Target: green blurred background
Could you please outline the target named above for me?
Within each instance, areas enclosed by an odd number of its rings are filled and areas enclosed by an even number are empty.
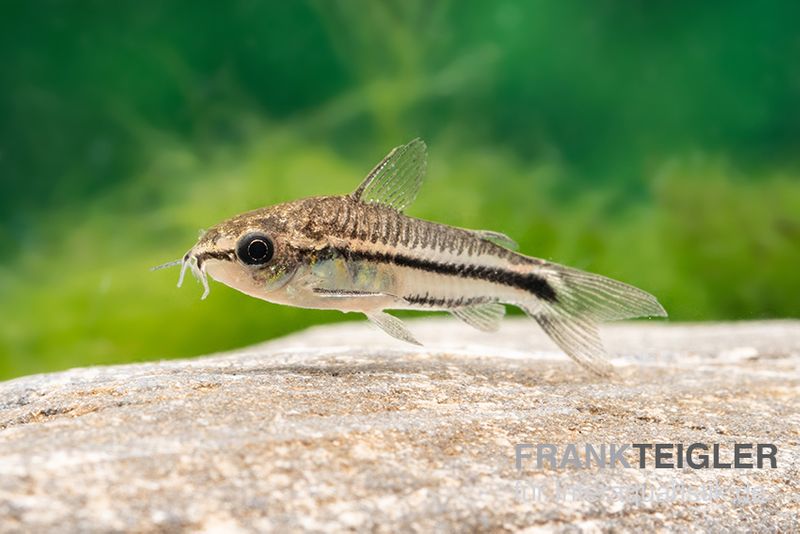
[[[206,302],[194,281],[176,290],[177,270],[149,272],[149,267],[178,257],[193,244],[199,230],[237,212],[304,196],[347,193],[390,148],[420,135],[430,150],[429,180],[409,214],[461,226],[494,229],[516,237],[524,252],[615,277],[655,293],[676,321],[800,317],[800,3],[795,0],[751,2],[605,0],[598,1],[184,2],[39,1],[4,3],[0,29],[0,378],[73,366],[196,355],[261,341],[314,324],[345,319],[344,314],[286,308],[252,299],[215,283]]]

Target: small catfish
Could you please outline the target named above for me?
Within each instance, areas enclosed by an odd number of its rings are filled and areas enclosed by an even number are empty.
[[[359,312],[391,336],[413,344],[420,344],[399,319],[386,313],[386,309],[404,309],[446,311],[481,331],[497,331],[507,304],[518,307],[537,322],[556,344],[580,365],[599,375],[612,373],[598,335],[597,322],[645,316],[666,316],[666,312],[653,295],[618,281],[515,252],[516,242],[503,234],[491,231],[463,229],[410,217],[403,213],[416,197],[425,175],[427,151],[424,141],[416,139],[391,151],[350,195],[315,197],[258,209],[232,217],[207,230],[182,259],[161,266],[181,265],[179,288],[188,267],[203,285],[205,298],[209,291],[207,276],[255,298],[296,307]]]

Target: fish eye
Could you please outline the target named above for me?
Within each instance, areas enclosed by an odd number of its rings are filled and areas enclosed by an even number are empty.
[[[244,263],[250,265],[261,265],[270,261],[274,253],[274,246],[272,242],[266,235],[259,233],[250,233],[241,238],[238,243],[236,252],[239,259]]]

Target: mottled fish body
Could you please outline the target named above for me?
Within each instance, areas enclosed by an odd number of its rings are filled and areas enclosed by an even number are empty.
[[[627,284],[515,252],[516,243],[501,233],[463,229],[406,216],[403,211],[415,198],[425,174],[426,146],[419,138],[390,152],[351,195],[309,198],[240,214],[209,229],[183,258],[182,274],[189,267],[209,291],[205,275],[256,298],[298,307],[361,312],[391,336],[413,343],[419,343],[398,319],[384,312],[388,309],[445,310],[484,332],[497,330],[507,303],[521,308],[541,326],[551,339],[578,363],[600,375],[612,372],[597,333],[597,321],[667,315],[653,296]]]

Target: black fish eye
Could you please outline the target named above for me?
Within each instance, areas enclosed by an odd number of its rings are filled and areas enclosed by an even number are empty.
[[[237,255],[242,262],[249,265],[260,265],[269,262],[274,253],[274,246],[272,242],[266,235],[259,233],[250,233],[241,238],[237,247]]]

